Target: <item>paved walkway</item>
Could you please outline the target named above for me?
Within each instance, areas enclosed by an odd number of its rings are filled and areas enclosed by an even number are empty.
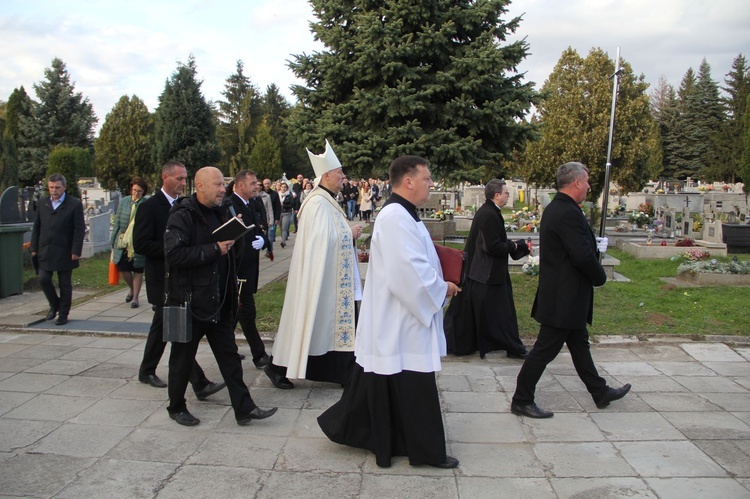
[[[166,416],[166,391],[139,383],[136,376],[143,350],[143,336],[133,329],[149,326],[142,307],[131,316],[120,292],[74,308],[68,328],[81,334],[61,334],[48,323],[9,328],[9,318],[34,313],[34,294],[0,300],[0,322],[7,326],[0,334],[0,497],[83,498],[185,497],[228,498],[238,497],[511,498],[695,497],[726,498],[750,497],[750,343],[696,342],[685,340],[612,338],[591,348],[599,369],[612,385],[633,383],[631,394],[603,410],[597,409],[577,377],[566,352],[551,365],[539,385],[538,403],[556,412],[554,419],[534,420],[510,415],[509,402],[521,362],[498,354],[445,359],[438,381],[450,454],[462,461],[455,471],[409,466],[405,458],[395,458],[391,469],[378,468],[371,453],[330,443],[317,426],[316,417],[339,398],[342,390],[334,385],[301,381],[291,391],[276,390],[262,372],[245,363],[245,380],[259,406],[279,406],[277,415],[242,428],[235,423],[226,389],[202,402],[188,390],[188,407],[203,422],[194,428],[180,427]],[[197,357],[211,380],[221,379],[208,345],[202,344]],[[278,252],[274,264],[281,268],[288,248]],[[166,378],[166,354],[157,373]],[[107,323],[110,329],[89,333]],[[241,352],[250,353],[245,343],[240,342]]]

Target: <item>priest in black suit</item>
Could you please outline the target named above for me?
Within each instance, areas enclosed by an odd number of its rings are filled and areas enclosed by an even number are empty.
[[[164,235],[171,206],[183,192],[187,179],[187,170],[181,162],[169,161],[162,168],[162,188],[142,203],[136,213],[133,235],[134,250],[145,257],[146,288],[148,301],[153,305],[154,313],[145,348],[142,362],[139,369],[139,381],[158,388],[164,388],[168,385],[156,375],[156,370],[167,344],[163,340],[163,315],[165,270]],[[196,360],[190,380],[197,397],[203,399],[223,388],[226,384],[209,382]]]
[[[79,267],[85,231],[85,224],[82,204],[80,200],[65,193],[67,182],[63,175],[56,173],[50,176],[47,183],[50,196],[39,200],[31,238],[31,255],[37,259],[40,284],[50,307],[46,320],[52,320],[58,313],[57,325],[67,324],[72,301],[72,270]],[[60,291],[59,297],[52,281],[53,272],[57,272]]]
[[[257,315],[254,295],[257,291],[259,275],[259,251],[269,246],[269,242],[262,230],[262,218],[254,201],[260,189],[260,185],[254,172],[247,170],[242,170],[235,177],[228,198],[234,215],[241,217],[245,225],[254,225],[255,227],[244,235],[244,244],[237,246],[243,253],[237,264],[237,273],[240,305],[238,319],[251,350],[253,363],[257,368],[262,369],[269,363],[269,357],[266,353],[264,344],[257,329],[256,320]]]
[[[607,238],[596,238],[580,207],[590,189],[587,169],[582,163],[572,162],[561,165],[557,172],[557,194],[544,211],[541,219],[539,283],[531,314],[540,325],[539,335],[517,378],[516,389],[512,399],[511,410],[514,414],[535,418],[552,418],[553,413],[540,408],[535,404],[535,388],[547,365],[557,356],[563,345],[567,345],[575,369],[598,408],[604,408],[611,402],[625,396],[630,389],[629,383],[617,389],[607,386],[605,379],[598,374],[591,355],[587,327],[592,322],[594,289],[605,284],[607,277],[598,257],[607,249]]]
[[[458,355],[468,355],[478,350],[482,358],[490,351],[505,350],[509,358],[526,358],[527,351],[519,336],[518,323],[508,265],[509,256],[515,260],[529,254],[529,249],[524,239],[508,240],[501,211],[510,198],[508,188],[504,180],[492,179],[485,187],[486,202],[479,209],[474,217],[465,248],[467,258],[465,263],[467,280],[461,293],[452,299],[445,317],[445,330],[448,352]]]

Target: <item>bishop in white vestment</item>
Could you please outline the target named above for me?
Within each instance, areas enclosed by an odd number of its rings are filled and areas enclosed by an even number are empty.
[[[394,161],[389,170],[393,191],[379,214],[374,226],[370,254],[370,271],[367,276],[358,325],[355,350],[356,364],[341,399],[318,418],[319,424],[328,437],[335,442],[372,451],[379,467],[391,466],[391,456],[408,456],[409,464],[451,468],[458,466],[458,460],[446,455],[444,431],[435,375],[441,368],[440,358],[446,354],[442,309],[447,296],[453,296],[461,290],[455,284],[444,281],[438,257],[429,234],[417,214],[416,208],[428,200],[432,183],[427,160],[414,156],[402,156]]]
[[[277,388],[294,388],[289,378],[333,382],[343,385],[353,365],[355,329],[355,302],[361,301],[362,293],[354,242],[361,232],[361,226],[350,228],[346,216],[334,196],[342,189],[344,176],[341,165],[327,141],[324,155],[316,156],[308,151],[318,179],[318,186],[309,193],[298,211],[299,228],[292,258],[279,328],[274,342],[272,362],[264,370]]]

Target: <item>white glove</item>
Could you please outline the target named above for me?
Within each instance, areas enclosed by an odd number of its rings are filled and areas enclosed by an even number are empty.
[[[596,241],[597,249],[598,249],[600,253],[605,253],[608,247],[608,238],[606,237],[596,237]]]
[[[251,243],[252,247],[256,250],[260,250],[262,249],[264,245],[264,241],[263,237],[258,235],[255,240]]]

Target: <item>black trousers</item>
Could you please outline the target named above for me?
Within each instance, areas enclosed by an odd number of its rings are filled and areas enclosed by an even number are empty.
[[[253,360],[258,360],[266,354],[265,347],[256,325],[256,321],[257,313],[254,298],[254,294],[250,288],[244,282],[240,290],[240,299],[238,316],[234,326],[239,322],[242,328],[243,333],[251,350]]]
[[[152,322],[149,330],[145,347],[143,359],[139,369],[139,375],[143,376],[154,375],[166,347],[166,342],[163,341],[163,308],[157,306],[154,311]],[[210,383],[200,365],[195,360],[190,376],[189,380],[195,391],[201,390]]]
[[[168,386],[168,392],[170,404],[167,409],[170,414],[186,411],[185,393],[194,363],[200,340],[206,336],[230,395],[230,399],[235,412],[236,417],[246,414],[257,407],[251,397],[248,389],[243,379],[243,371],[232,327],[234,322],[233,317],[225,312],[226,317],[215,323],[201,321],[193,319],[192,328],[193,341],[185,343],[172,342],[169,363]]]
[[[39,268],[39,281],[43,292],[51,308],[58,310],[60,316],[66,316],[69,314],[72,302],[72,270],[62,271],[57,271],[58,279],[58,283],[60,290],[59,297],[52,281],[54,271],[46,270]]]
[[[524,363],[517,377],[516,391],[513,396],[513,403],[523,405],[534,403],[535,388],[546,367],[558,354],[565,343],[570,351],[573,364],[579,377],[595,400],[607,389],[606,381],[598,374],[591,355],[587,328],[577,329],[561,329],[541,324],[538,337],[532,349]]]

